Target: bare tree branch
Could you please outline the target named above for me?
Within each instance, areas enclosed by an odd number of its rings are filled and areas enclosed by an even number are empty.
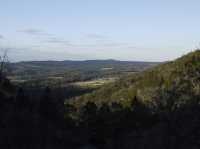
[[[8,49],[4,49],[0,51],[4,51],[2,53],[2,55],[0,55],[0,81],[4,75],[5,69],[6,69],[6,65],[7,65],[9,61],[8,58]]]

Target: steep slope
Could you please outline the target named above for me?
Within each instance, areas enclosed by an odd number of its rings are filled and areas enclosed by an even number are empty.
[[[122,78],[114,83],[109,84],[94,92],[81,97],[80,97],[72,102],[78,106],[79,106],[84,104],[89,101],[95,102],[96,104],[119,102],[125,105],[129,105],[133,98],[136,96],[145,103],[153,102],[159,100],[165,102],[165,100],[174,98],[174,104],[178,105],[186,102],[193,97],[200,97],[200,50],[196,50],[195,52],[192,52],[174,61],[163,64],[160,65],[141,73],[136,74],[123,78]]]

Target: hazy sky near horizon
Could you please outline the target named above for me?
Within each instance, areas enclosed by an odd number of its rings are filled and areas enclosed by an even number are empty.
[[[200,0],[0,0],[0,49],[9,49],[9,56],[11,61],[34,60],[64,60],[69,59],[74,60],[97,59],[115,59],[124,60],[157,61],[164,61],[176,58],[200,46]]]

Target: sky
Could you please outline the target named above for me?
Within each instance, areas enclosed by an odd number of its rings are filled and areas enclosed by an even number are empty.
[[[172,60],[200,47],[200,0],[0,0],[0,51],[8,50],[9,61],[47,60],[75,60],[98,59],[109,59],[139,61],[163,61]]]

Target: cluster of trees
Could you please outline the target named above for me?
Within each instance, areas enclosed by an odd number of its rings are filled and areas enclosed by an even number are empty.
[[[63,74],[59,74],[50,76],[46,75],[45,75],[41,77],[37,76],[37,75],[33,77],[28,76],[26,77],[21,76],[20,78],[18,77],[14,77],[13,82],[18,85],[29,87],[35,87],[33,88],[39,87],[50,86],[55,88],[56,87],[67,86],[74,83],[75,82],[79,82],[93,80],[100,78],[107,77],[109,77],[109,75],[102,74],[99,72],[66,72]],[[114,73],[112,76],[114,77]],[[12,77],[11,75],[10,77]],[[119,77],[119,74],[118,75]]]
[[[178,148],[188,148],[195,149],[200,147],[200,97],[193,96],[190,101],[180,106],[176,105],[172,101],[177,99],[168,99],[165,104],[158,102],[157,104],[147,105],[142,102],[136,97],[132,100],[132,104],[128,107],[124,107],[118,103],[113,103],[109,105],[105,103],[98,107],[94,102],[89,102],[84,106],[77,108],[69,104],[62,104],[64,103],[63,99],[53,95],[50,89],[46,88],[40,98],[34,99],[26,95],[26,94],[22,88],[20,88],[15,96],[8,96],[1,92],[0,109],[0,148],[17,149],[27,149],[64,148],[77,149],[87,147],[92,147],[98,149],[129,149],[136,148],[141,149],[146,148],[150,149],[157,148],[169,149]]]
[[[195,149],[200,147],[200,97],[199,96],[195,97],[191,97],[187,103],[181,105],[177,105],[172,101],[177,99],[175,98],[171,98],[167,100],[164,104],[159,102],[150,104],[152,105],[147,105],[142,102],[136,97],[132,100],[132,103],[129,108],[116,103],[110,104],[112,105],[102,104],[99,108],[95,103],[89,102],[84,106],[78,110],[78,116],[71,116],[73,122],[73,117],[78,117],[74,121],[76,128],[80,133],[75,133],[71,139],[78,141],[74,144],[78,144],[84,146],[93,146],[98,149],[122,149],[120,148],[129,149],[134,149],[132,148],[141,149],[147,148],[150,149],[158,148],[167,149],[175,149],[179,148],[186,149],[190,148]],[[67,105],[68,109],[71,109],[71,112],[76,110],[69,105]],[[66,116],[66,118],[69,119],[70,115]]]
[[[40,98],[34,100],[30,97],[25,95],[26,94],[21,87],[17,92],[16,96],[9,96],[3,92],[1,92],[0,103],[0,148],[11,149],[25,149],[29,148],[32,149],[41,148],[46,148],[50,145],[50,148],[63,147],[63,128],[64,120],[63,116],[64,110],[63,100],[58,98],[53,97],[49,88],[46,88],[43,94]]]

